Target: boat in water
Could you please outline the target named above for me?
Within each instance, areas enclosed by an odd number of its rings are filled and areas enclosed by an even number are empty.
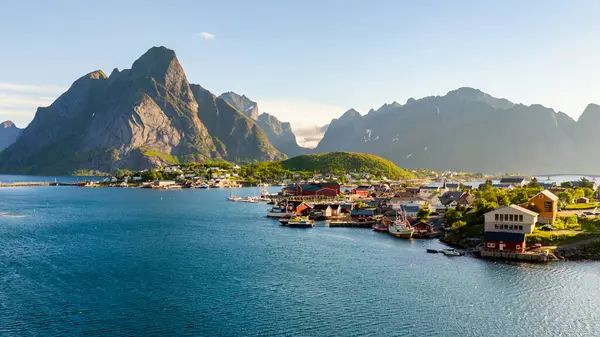
[[[203,189],[208,189],[210,188],[208,184],[204,183],[202,185],[201,183],[198,187],[198,188]]]
[[[426,249],[427,253],[438,253],[441,252],[435,249]]]
[[[389,223],[384,222],[383,219],[379,219],[372,227],[373,231],[378,232],[384,233],[388,233]]]
[[[303,217],[295,216],[293,217],[292,217],[288,220],[287,225],[288,227],[303,228],[310,228],[315,227],[315,221],[310,219],[307,218],[309,217]]]
[[[461,256],[462,254],[462,253],[452,248],[447,248],[449,249],[444,249],[441,251],[444,255],[451,256]]]
[[[388,223],[389,227],[388,228],[388,233],[395,237],[409,239],[411,238],[414,232],[414,228],[410,225],[406,217],[404,212],[397,211],[396,218],[394,221],[392,221],[386,218],[383,218],[382,221]]]
[[[276,218],[289,218],[291,217],[295,214],[289,210],[287,204],[281,205],[276,204],[267,212],[267,217]]]

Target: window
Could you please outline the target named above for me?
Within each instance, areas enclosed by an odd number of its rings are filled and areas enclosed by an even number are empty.
[[[520,231],[523,231],[523,227],[524,226],[520,225],[518,227]]]
[[[520,249],[522,247],[520,245],[516,245],[515,247],[516,249]]]
[[[523,215],[519,215],[519,222],[523,222]]]
[[[509,228],[509,230],[514,230],[514,226],[512,225],[510,225]]]
[[[504,224],[503,227],[503,229],[506,229],[504,230],[508,229],[508,225],[506,224]]]
[[[490,248],[495,248],[495,243],[487,243],[487,247]]]
[[[495,224],[495,229],[501,229],[499,227],[501,226],[497,224]]]
[[[541,193],[539,196],[539,199],[543,199],[543,195]]]
[[[504,214],[504,221],[509,221],[508,218],[508,214]]]
[[[553,210],[553,202],[544,202],[544,212],[552,212]]]
[[[495,220],[498,221],[499,219],[499,214],[495,214]]]
[[[513,214],[509,214],[509,221],[511,221],[512,223],[513,219]]]

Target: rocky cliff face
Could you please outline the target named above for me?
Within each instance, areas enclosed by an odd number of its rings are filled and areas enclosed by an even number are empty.
[[[267,113],[262,113],[258,118],[257,123],[265,132],[271,143],[280,151],[288,155],[289,157],[293,157],[309,153],[310,149],[304,148],[298,145],[296,137],[292,131],[290,123],[280,121],[274,116]]]
[[[423,167],[435,169],[451,169],[488,172],[555,173],[563,172],[570,173],[596,172],[600,160],[590,155],[589,143],[593,145],[594,131],[600,124],[600,107],[591,105],[577,122],[563,113],[537,105],[527,106],[496,98],[473,88],[460,88],[442,96],[426,97],[418,100],[410,99],[403,105],[397,103],[387,104],[362,116],[352,109],[341,117],[332,121],[324,137],[316,148],[317,152],[341,151],[355,151],[375,154],[391,160],[402,167]]]
[[[79,79],[49,107],[39,108],[34,119],[14,145],[0,154],[0,172],[41,173],[68,173],[77,169],[94,169],[102,171],[112,171],[117,168],[148,168],[176,161],[204,160],[210,158],[246,161],[251,160],[268,160],[285,157],[270,145],[255,123],[251,121],[244,127],[230,124],[231,134],[225,142],[221,133],[211,134],[206,124],[214,126],[215,109],[226,111],[228,106],[224,101],[210,103],[206,100],[198,101],[173,51],[163,47],[153,47],[137,60],[129,70],[113,70],[110,76],[99,70],[86,75]],[[241,153],[237,148],[248,150]],[[234,123],[234,118],[227,121]]]
[[[299,146],[297,142],[296,137],[292,131],[290,123],[280,121],[273,115],[266,113],[258,114],[259,109],[258,104],[244,95],[239,95],[233,92],[228,92],[220,95],[219,98],[224,100],[236,109],[245,115],[254,120],[264,132],[268,140],[276,149],[290,157],[292,157],[308,153],[311,150]]]
[[[19,137],[21,135],[22,129],[17,128],[15,124],[11,121],[7,121],[0,123],[0,153],[6,148],[13,144]]]
[[[259,115],[259,111],[257,103],[251,100],[244,95],[239,95],[233,92],[227,92],[220,95],[219,98],[223,99],[242,113],[247,116],[253,120],[257,120]]]

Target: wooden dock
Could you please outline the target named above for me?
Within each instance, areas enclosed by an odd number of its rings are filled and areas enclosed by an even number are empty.
[[[490,251],[482,250],[479,254],[480,257],[485,258],[497,259],[512,260],[531,262],[547,262],[557,260],[557,259],[553,254],[537,253],[520,253],[512,252]]]

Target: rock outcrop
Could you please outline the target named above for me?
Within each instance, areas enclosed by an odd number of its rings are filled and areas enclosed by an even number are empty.
[[[207,159],[222,159],[244,161],[281,159],[285,157],[270,144],[255,122],[247,118],[237,118],[236,111],[223,100],[215,100],[213,95],[200,87],[190,85],[174,51],[163,47],[153,47],[132,64],[132,69],[120,71],[116,69],[108,76],[100,70],[88,74],[75,81],[71,87],[48,107],[38,108],[33,120],[16,143],[0,154],[0,172],[65,174],[78,169],[92,169],[109,172],[119,168],[143,169],[179,161],[199,161]],[[225,116],[222,120],[217,127],[214,120]]]
[[[597,130],[600,125],[600,106],[590,105],[577,122],[565,114],[539,105],[528,106],[493,97],[479,90],[470,88],[460,88],[442,96],[434,96],[417,99],[410,99],[403,105],[396,102],[387,104],[362,116],[354,110],[349,110],[339,118],[332,121],[316,149],[317,153],[335,151],[354,151],[374,154],[391,160],[401,167],[416,168],[421,167],[442,170],[461,170],[492,173],[499,172],[515,172],[536,174],[553,173],[596,173],[600,163],[600,157],[592,156]]]
[[[17,128],[15,124],[11,121],[5,121],[0,124],[0,152],[14,143],[19,137],[21,135],[22,129]]]

